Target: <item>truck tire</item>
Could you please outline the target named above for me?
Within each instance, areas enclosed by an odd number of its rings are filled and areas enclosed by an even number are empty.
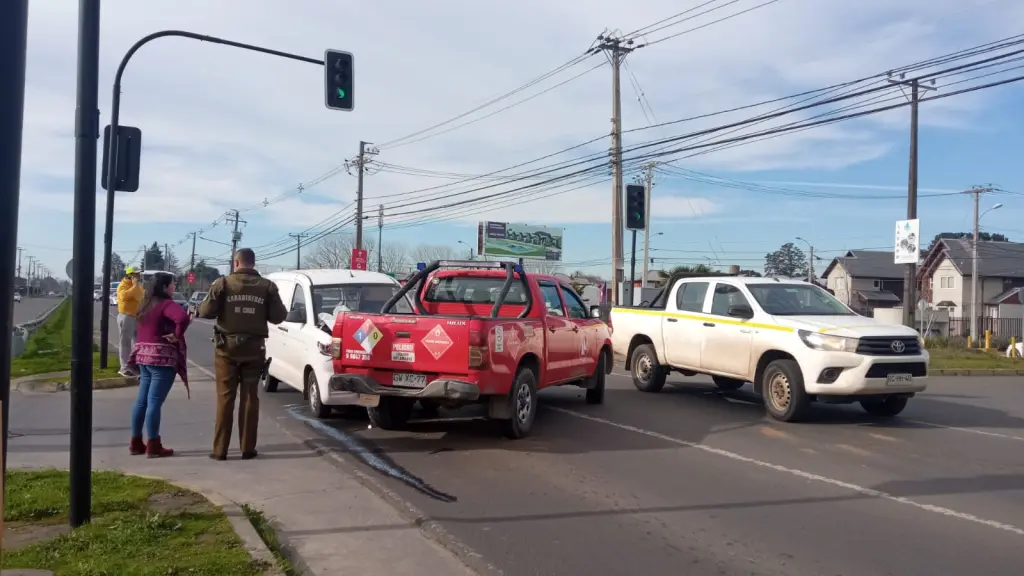
[[[599,356],[594,374],[588,380],[587,387],[585,396],[587,404],[596,405],[604,404],[606,377],[606,368],[607,356],[603,351]]]
[[[307,377],[306,382],[308,404],[312,415],[318,419],[325,419],[329,417],[332,411],[330,407],[323,404],[317,379],[314,372],[310,370]]]
[[[500,421],[503,434],[509,439],[521,439],[528,435],[534,422],[537,410],[537,399],[536,376],[530,367],[520,367],[516,375],[511,389],[508,396],[510,407],[511,417]]]
[[[631,361],[631,374],[634,385],[639,391],[654,393],[659,392],[663,389],[666,378],[666,371],[659,363],[653,346],[649,344],[644,344],[639,346],[634,350]]]
[[[908,402],[908,397],[892,396],[889,396],[880,398],[861,400],[860,403],[863,409],[869,414],[876,417],[889,418],[899,415],[905,408]]]
[[[743,380],[720,376],[713,376],[712,378],[714,383],[720,390],[727,391],[732,391],[740,389],[745,383]]]
[[[280,381],[273,377],[268,374],[266,377],[261,380],[261,385],[264,391],[268,393],[273,393],[277,392]]]
[[[411,416],[415,400],[410,399],[387,396],[380,397],[378,406],[367,409],[370,421],[373,426],[386,430],[400,430],[405,428]]]
[[[770,416],[777,420],[785,422],[797,422],[805,418],[810,410],[810,399],[804,390],[802,372],[797,362],[790,359],[779,359],[768,364],[763,373],[761,389],[765,406]]]

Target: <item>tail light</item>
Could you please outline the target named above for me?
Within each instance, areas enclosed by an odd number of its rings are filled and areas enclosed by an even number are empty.
[[[332,338],[330,348],[330,354],[333,359],[341,359],[341,345],[343,333],[342,332],[344,313],[336,315],[335,323],[332,329]]]
[[[332,358],[337,359],[341,357],[341,338],[332,338],[330,346],[330,354]]]
[[[479,370],[486,368],[488,357],[488,351],[486,338],[486,334],[480,330],[481,326],[479,321],[471,321],[469,329],[469,361],[468,359],[469,368]]]

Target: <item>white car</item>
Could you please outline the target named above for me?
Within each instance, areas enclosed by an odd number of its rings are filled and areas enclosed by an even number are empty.
[[[94,290],[93,295],[93,297],[94,301],[98,302],[102,300],[102,292],[99,290]]]
[[[20,293],[15,292],[14,295],[14,301],[15,303],[19,303],[22,302],[22,297]]]
[[[889,418],[900,413],[914,394],[925,390],[930,358],[914,328],[890,325],[857,314],[819,287],[802,281],[724,276],[683,278],[670,285],[647,307],[616,307],[611,309],[612,341],[616,355],[624,356],[636,387],[643,392],[660,392],[670,370],[689,375],[709,374],[720,389],[734,390],[751,381],[773,419],[798,422],[806,416],[812,402],[835,403],[859,403],[870,414]]]
[[[282,324],[269,326],[269,335],[266,341],[266,353],[269,361],[268,376],[263,382],[264,391],[273,393],[281,382],[301,392],[313,415],[319,418],[328,418],[333,407],[358,405],[358,394],[331,390],[328,383],[334,372],[331,354],[332,331],[336,315],[341,311],[377,312],[401,287],[396,280],[385,274],[365,271],[340,269],[316,269],[272,273],[265,276],[277,285],[281,298],[288,310],[288,316]],[[412,311],[411,302],[405,299],[396,305],[396,311],[408,313]]]

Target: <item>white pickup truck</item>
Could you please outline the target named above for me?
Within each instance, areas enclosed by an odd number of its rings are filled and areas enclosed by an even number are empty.
[[[612,346],[617,357],[624,357],[636,388],[647,393],[661,391],[668,373],[674,371],[687,375],[708,374],[721,390],[734,390],[751,381],[773,419],[789,422],[805,418],[813,401],[832,403],[859,403],[870,415],[893,417],[903,411],[909,399],[926,388],[929,356],[913,328],[889,325],[858,315],[821,288],[805,282],[767,278],[720,276],[675,279],[648,306],[611,308]]]

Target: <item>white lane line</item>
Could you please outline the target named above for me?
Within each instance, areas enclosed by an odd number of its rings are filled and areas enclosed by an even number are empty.
[[[1024,537],[1024,529],[1016,526],[982,518],[966,513],[939,506],[921,503],[910,499],[847,482],[792,468],[755,459],[722,449],[683,440],[652,431],[557,407],[545,406],[546,409],[566,414],[571,416],[654,438],[674,444],[691,448],[733,460],[773,470],[801,478],[846,489],[865,496],[886,500],[949,517],[985,526]]]
[[[1024,437],[986,431],[938,424],[930,422],[914,420],[905,420],[906,422],[934,427],[961,432],[976,434],[985,436],[1001,438],[1011,440],[1024,441]]]
[[[208,369],[200,365],[191,359],[187,361],[189,364],[197,369],[205,375],[212,379],[216,378],[214,373]]]

